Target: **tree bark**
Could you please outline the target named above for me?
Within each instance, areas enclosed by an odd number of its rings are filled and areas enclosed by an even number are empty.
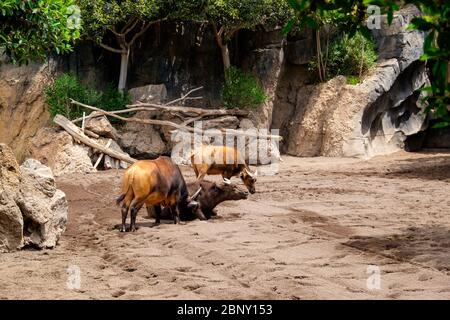
[[[225,73],[231,66],[230,57],[229,48],[228,50],[228,45],[226,42],[220,45],[224,69]]]
[[[126,88],[127,76],[129,57],[130,50],[131,49],[127,48],[121,53],[121,58],[120,73],[119,77],[118,90],[123,92]]]

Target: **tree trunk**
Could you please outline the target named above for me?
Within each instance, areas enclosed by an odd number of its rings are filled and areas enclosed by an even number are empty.
[[[129,55],[130,51],[128,47],[127,50],[126,48],[122,54],[121,52],[121,57],[120,74],[119,78],[118,89],[119,91],[123,91],[126,89],[127,75],[128,67]]]
[[[225,73],[230,67],[231,66],[229,48],[228,50],[228,45],[225,41],[220,47],[222,55],[224,69]]]

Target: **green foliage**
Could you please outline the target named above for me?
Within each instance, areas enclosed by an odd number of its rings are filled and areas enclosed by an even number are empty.
[[[266,101],[266,96],[262,87],[256,81],[255,77],[244,73],[236,67],[230,67],[226,72],[226,80],[222,92],[222,99],[226,108],[245,108],[254,107]]]
[[[80,37],[79,8],[73,5],[73,0],[38,0],[34,1],[26,0],[2,0],[0,3],[0,46],[11,59],[13,63],[26,63],[36,60],[43,60],[49,52],[59,53],[66,53],[72,50],[71,42]]]
[[[98,105],[103,109],[107,111],[111,111],[123,109],[127,104],[131,103],[131,99],[130,95],[126,92],[126,93],[119,91],[113,84],[109,84],[106,88],[102,93],[99,100]]]
[[[112,111],[122,109],[126,106],[125,105],[130,103],[131,99],[128,93],[123,93],[119,91],[111,84],[102,92],[97,91],[82,84],[76,76],[72,74],[63,74],[55,80],[53,84],[46,88],[45,92],[46,100],[51,116],[53,117],[57,114],[61,114],[70,119],[74,119],[82,116],[83,111],[88,112],[81,107],[70,103],[70,98],[86,104],[96,106],[107,111]]]
[[[377,57],[373,42],[367,39],[358,31],[352,38],[348,34],[344,34],[333,39],[330,44],[328,50],[328,57],[325,61],[326,67],[326,80],[334,77],[338,75],[351,76],[358,76],[366,71],[375,64]],[[315,73],[317,73],[318,65],[317,59],[314,58],[309,64],[309,69]],[[352,82],[356,82],[353,79]]]
[[[169,4],[174,1],[152,0],[75,0],[81,8],[83,31],[84,36],[97,42],[101,43],[105,34],[109,30],[115,30],[120,33],[121,27],[125,27],[127,23],[132,19],[131,23],[137,22],[139,24],[145,21],[149,21],[157,19],[161,17],[161,8],[165,3]],[[126,27],[131,27],[131,24]]]
[[[242,29],[252,29],[257,25],[268,24],[272,25],[283,24],[291,17],[292,11],[287,4],[285,0],[208,0],[205,9],[204,14],[209,22],[214,23],[219,27],[224,27],[225,36],[225,40],[228,41],[232,35],[232,31],[237,28]],[[229,36],[227,37],[227,32]]]
[[[360,83],[360,78],[356,76],[347,76],[346,81],[347,84],[352,85],[356,85]]]

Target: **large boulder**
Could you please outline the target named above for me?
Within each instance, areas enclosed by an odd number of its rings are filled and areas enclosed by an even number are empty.
[[[0,142],[10,145],[17,159],[21,161],[25,158],[29,140],[35,135],[37,131],[47,123],[49,119],[49,114],[45,102],[44,90],[46,86],[50,84],[55,75],[56,63],[51,58],[48,62],[42,63],[34,63],[19,66],[9,63],[5,57],[0,55]]]
[[[151,125],[129,122],[120,130],[118,142],[122,149],[135,158],[141,159],[146,158],[156,158],[160,155],[165,154],[168,150],[158,131]],[[148,112],[138,112],[134,117],[140,118],[144,118],[148,117]]]
[[[59,176],[72,173],[86,173],[95,171],[89,156],[89,147],[76,143],[70,135],[64,131],[59,131],[53,128],[41,128],[32,140],[29,146],[29,157],[39,160],[42,163],[48,166],[52,169],[55,176]]]
[[[97,116],[99,117],[90,118],[86,120],[85,125],[85,129],[86,129],[99,135],[100,136],[110,138],[114,140],[118,140],[118,135],[116,129],[114,128],[106,117],[107,116]],[[90,116],[92,116],[97,114],[100,112],[95,111],[90,114]]]
[[[38,161],[34,159],[27,159],[20,167],[23,181],[21,193],[22,197],[21,201],[19,205],[21,209],[24,219],[24,244],[31,245],[41,248],[51,248],[55,247],[60,236],[66,229],[68,206],[64,193],[60,190],[56,189],[55,182],[51,169],[43,165]]]
[[[151,84],[140,87],[133,88],[128,91],[134,104],[136,102],[149,103],[160,103],[164,101],[167,97],[167,92],[165,84]]]
[[[22,183],[19,166],[11,149],[4,144],[0,144],[0,252],[17,250],[23,246],[23,219],[22,214],[18,205],[21,196],[20,189]]]
[[[25,245],[31,245],[38,248],[54,248],[61,234],[65,231],[67,219],[68,205],[64,193],[56,188],[54,177],[50,169],[34,159],[27,159],[20,168],[10,148],[0,143],[0,252],[19,250]]]

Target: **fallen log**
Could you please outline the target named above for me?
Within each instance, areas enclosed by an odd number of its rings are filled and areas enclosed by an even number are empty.
[[[58,114],[55,117],[53,121],[60,126],[66,131],[77,141],[79,141],[88,146],[98,150],[103,153],[108,155],[113,158],[121,160],[132,164],[138,160],[132,158],[125,154],[118,152],[107,147],[91,139],[84,134],[83,133],[80,128],[73,124],[70,120],[63,116]]]
[[[145,124],[157,125],[164,126],[168,126],[172,127],[176,129],[183,130],[194,133],[203,134],[204,130],[197,129],[195,128],[165,120],[149,119],[143,119],[132,117],[128,118],[120,116],[111,112],[106,111],[99,108],[84,104],[75,100],[70,99],[71,103],[92,110],[97,111],[103,115],[109,116],[127,122],[133,122]],[[232,134],[238,136],[247,136],[265,139],[282,140],[282,137],[277,135],[271,135],[248,133],[243,131],[231,129],[219,129],[223,134],[227,133]],[[172,108],[171,106],[166,108]],[[241,109],[236,111],[242,111]]]

